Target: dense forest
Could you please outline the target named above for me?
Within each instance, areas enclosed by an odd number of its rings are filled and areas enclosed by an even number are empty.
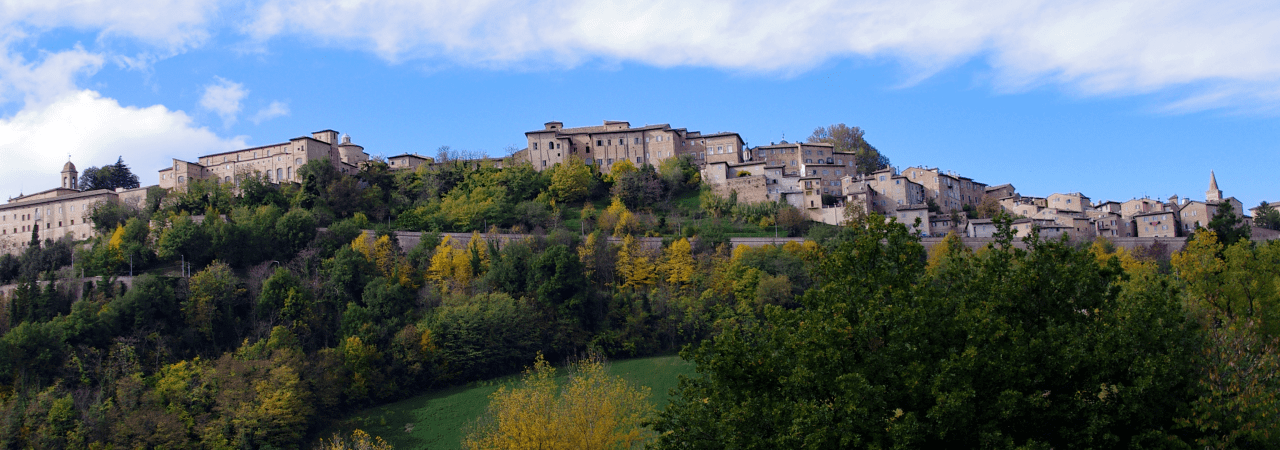
[[[340,175],[328,164],[307,164],[298,184],[275,185],[248,174],[235,184],[193,183],[185,193],[153,189],[141,209],[108,202],[90,212],[100,236],[88,242],[35,240],[23,255],[0,258],[0,282],[17,284],[0,306],[0,448],[296,448],[309,446],[326,423],[351,411],[452,384],[518,373],[536,361],[561,361],[584,352],[616,358],[676,352],[697,363],[701,377],[683,382],[677,401],[646,423],[658,448],[991,447],[1272,447],[1277,446],[1276,303],[1280,281],[1280,245],[1201,231],[1176,255],[1026,238],[1024,251],[1007,231],[996,245],[974,252],[953,237],[929,254],[906,227],[871,215],[838,228],[809,225],[798,210],[781,204],[744,204],[702,188],[692,162],[675,158],[658,167],[617,164],[608,175],[578,163],[539,172],[524,164],[499,169],[460,160],[398,173],[375,161],[355,176]],[[812,240],[757,248],[729,247],[728,235],[776,232]],[[424,231],[420,244],[402,252],[396,230]],[[495,231],[526,234],[522,240],[483,239]],[[635,236],[662,236],[662,248],[646,247]],[[439,232],[473,232],[464,246]]]

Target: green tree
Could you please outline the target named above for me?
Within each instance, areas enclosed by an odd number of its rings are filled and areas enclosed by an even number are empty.
[[[1207,226],[1207,228],[1217,234],[1219,240],[1226,246],[1230,246],[1240,240],[1249,240],[1251,233],[1250,226],[1243,218],[1237,215],[1231,203],[1227,202],[1220,202],[1214,215]]]
[[[209,238],[203,227],[193,221],[189,215],[183,214],[170,218],[169,227],[162,232],[157,245],[157,256],[163,259],[172,261],[185,258],[187,262],[203,263],[209,251]]]
[[[1192,331],[1168,290],[1120,293],[1117,267],[1098,265],[1092,254],[1055,242],[1028,241],[1029,253],[1006,244],[974,256],[958,255],[935,276],[926,273],[924,250],[906,227],[874,215],[845,229],[824,253],[817,275],[823,284],[805,294],[798,310],[767,306],[760,321],[748,316],[722,320],[723,332],[682,354],[697,364],[698,378],[681,380],[679,393],[653,426],[661,434],[657,448],[912,448],[955,447],[1054,448],[1155,446],[1179,438],[1169,432],[1181,406],[1186,404],[1191,380]]]
[[[140,184],[138,178],[123,161],[120,156],[115,164],[99,167],[90,167],[82,171],[78,185],[82,191],[87,191],[103,189],[114,190],[118,188],[131,189],[138,188]]]
[[[281,216],[275,225],[275,234],[278,243],[283,247],[279,249],[282,255],[292,255],[305,248],[315,237],[317,230],[317,225],[314,217],[308,210],[296,208]]]
[[[192,276],[189,283],[189,292],[181,307],[186,325],[199,334],[206,343],[234,341],[235,310],[245,292],[229,266],[215,260],[208,267]]]
[[[1272,205],[1265,201],[1262,201],[1259,206],[1254,217],[1254,226],[1261,228],[1273,230],[1280,230],[1280,211],[1277,211]]]
[[[869,174],[889,166],[889,157],[883,155],[873,146],[864,139],[865,131],[857,127],[850,127],[842,123],[816,128],[807,141],[811,143],[828,143],[834,145],[834,151],[854,153],[857,165],[856,170],[861,174]]]

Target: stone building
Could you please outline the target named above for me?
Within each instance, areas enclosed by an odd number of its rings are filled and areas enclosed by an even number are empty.
[[[1178,236],[1178,213],[1165,211],[1162,210],[1138,214],[1132,217],[1135,223],[1135,229],[1137,237],[1174,237]]]
[[[95,236],[94,228],[88,219],[88,214],[97,203],[109,201],[120,201],[135,207],[141,207],[146,197],[147,187],[129,190],[120,189],[115,191],[107,190],[79,191],[78,172],[72,162],[66,162],[60,176],[62,182],[59,187],[10,199],[6,204],[0,206],[0,253],[15,254],[22,252],[30,242],[33,232],[40,241],[47,239],[58,239],[69,235],[77,241]]]
[[[420,155],[406,153],[386,158],[388,165],[391,170],[415,170],[422,165],[429,165],[434,163],[434,158],[425,157]]]
[[[633,128],[626,121],[606,121],[600,126],[564,128],[563,123],[554,121],[544,124],[544,129],[526,132],[527,148],[517,154],[532,164],[535,169],[544,170],[573,157],[596,166],[603,172],[608,172],[614,163],[626,159],[637,166],[650,165],[657,166],[666,159],[689,154],[700,166],[712,162],[735,164],[744,162],[745,143],[737,133],[728,132],[705,135],[681,128],[671,128],[669,124],[649,125]]]
[[[970,178],[961,176],[953,172],[942,172],[937,168],[911,167],[902,171],[902,175],[923,186],[928,199],[933,200],[943,211],[960,210],[966,205],[977,207],[986,195],[986,184],[974,181]]]
[[[349,136],[343,136],[340,143],[338,139],[339,133],[333,130],[324,130],[281,143],[201,156],[193,162],[174,159],[171,167],[159,170],[159,185],[167,189],[183,189],[193,180],[213,179],[226,183],[234,183],[238,175],[260,173],[273,183],[298,181],[297,170],[311,160],[327,160],[341,173],[355,175],[361,165],[369,161],[369,156],[361,146],[352,143]]]
[[[1092,207],[1090,198],[1078,192],[1071,193],[1055,193],[1050,195],[1047,199],[1047,208],[1051,208],[1063,211],[1084,212]]]
[[[998,186],[993,186],[985,188],[984,196],[999,200],[1008,197],[1013,197],[1016,193],[1015,187],[1011,184],[1006,183]]]

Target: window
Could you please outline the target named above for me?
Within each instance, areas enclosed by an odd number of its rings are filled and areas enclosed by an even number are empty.
[[[636,163],[639,164],[641,163],[641,157],[636,157],[635,160],[636,158]]]
[[[899,185],[901,184],[901,180],[895,180],[895,184]]]
[[[625,145],[624,138],[619,138],[619,142],[617,143],[620,145]]]
[[[806,163],[808,164],[812,163],[812,159],[810,157],[809,159],[805,159]]]
[[[536,150],[538,149],[538,143],[534,142],[532,146],[533,149]]]
[[[602,146],[604,145],[603,140],[597,140],[597,146]]]
[[[822,173],[825,177],[825,175],[829,175],[829,171],[825,169],[823,171],[822,169]]]
[[[301,166],[303,163],[301,158],[297,158],[296,160],[295,158],[295,165]]]
[[[886,177],[887,176],[882,175],[880,176],[879,177],[879,181],[885,181]]]
[[[838,175],[842,175],[842,171],[840,170],[835,170],[835,175],[840,176]]]
[[[185,177],[183,176],[179,176],[178,179],[179,182],[181,183],[185,182]]]
[[[634,138],[634,144],[640,144],[640,138],[636,137],[638,138]]]
[[[282,179],[283,170],[277,167],[276,172],[276,178],[277,182],[281,181]]]

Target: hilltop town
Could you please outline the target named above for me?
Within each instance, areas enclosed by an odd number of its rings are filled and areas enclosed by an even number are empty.
[[[775,142],[750,148],[737,132],[705,134],[664,124],[633,127],[626,121],[605,121],[599,126],[566,127],[555,120],[525,134],[527,146],[504,158],[466,158],[465,163],[494,168],[526,163],[538,172],[577,162],[606,175],[622,164],[636,168],[684,158],[698,169],[701,183],[719,195],[743,203],[777,202],[799,209],[811,221],[837,226],[853,214],[879,214],[909,225],[924,237],[954,233],[962,237],[989,238],[997,230],[991,219],[1000,212],[1014,217],[1013,228],[1025,237],[1035,227],[1044,238],[1064,236],[1074,240],[1126,237],[1153,238],[1182,237],[1207,224],[1222,203],[1228,205],[1237,216],[1247,220],[1258,215],[1260,206],[1248,210],[1235,197],[1225,196],[1211,170],[1204,199],[1174,196],[1166,200],[1145,197],[1122,200],[1094,200],[1080,191],[1053,193],[1046,196],[1023,195],[1011,184],[991,184],[935,167],[859,167],[855,149],[839,148],[828,142]],[[12,254],[20,251],[35,233],[39,239],[56,239],[67,235],[81,241],[95,235],[86,215],[99,202],[119,202],[137,208],[145,202],[148,189],[182,190],[198,180],[235,184],[253,174],[272,184],[299,183],[298,170],[312,160],[328,161],[339,174],[354,175],[371,162],[381,161],[335,130],[323,130],[280,143],[200,156],[190,161],[174,159],[171,165],[158,171],[155,185],[130,189],[79,190],[75,164],[65,163],[59,187],[12,198],[0,208],[0,250]],[[389,170],[396,173],[444,163],[435,157],[406,153],[384,158]],[[1261,229],[1260,235],[1273,238],[1271,230]]]
[[[552,122],[526,134],[527,146],[496,159],[449,151],[376,157],[339,131],[326,130],[268,145],[177,159],[154,173],[134,175],[123,159],[97,168],[64,163],[58,186],[0,205],[0,367],[0,444],[18,448],[315,448],[389,448],[383,437],[401,448],[420,448],[427,438],[453,449],[497,431],[478,426],[507,410],[543,430],[573,430],[578,417],[630,418],[604,430],[651,443],[716,448],[743,435],[770,448],[804,447],[773,431],[810,423],[795,436],[818,436],[825,428],[901,446],[981,448],[997,433],[1007,446],[1173,443],[1177,446],[1276,448],[1278,434],[1232,435],[1241,430],[1280,430],[1275,349],[1280,282],[1280,243],[1273,230],[1276,211],[1268,205],[1246,213],[1210,170],[1203,199],[1096,201],[1076,188],[1039,197],[935,167],[895,167],[851,128],[830,127],[814,142],[749,145],[736,133],[705,134],[663,124],[632,128],[626,121],[571,128]],[[646,389],[601,399],[603,358],[624,359],[650,375]],[[462,389],[470,393],[470,412],[430,412]],[[568,388],[558,388],[551,361],[578,361]],[[510,399],[540,398],[582,406],[529,408]],[[524,369],[526,378],[509,386],[543,392],[533,396],[496,387]],[[677,382],[674,352],[681,352],[685,374],[711,374]],[[654,383],[671,395],[645,400]],[[1267,417],[1254,425],[1232,417]]]

